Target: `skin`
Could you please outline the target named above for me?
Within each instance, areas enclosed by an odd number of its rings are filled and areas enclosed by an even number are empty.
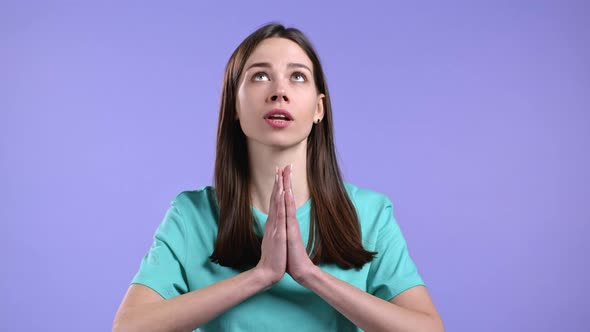
[[[247,137],[253,182],[251,192],[253,204],[262,211],[266,211],[264,202],[269,202],[268,217],[262,244],[262,256],[257,268],[271,285],[279,281],[287,272],[301,285],[315,292],[358,326],[367,331],[443,331],[444,327],[425,287],[417,286],[403,292],[389,302],[378,298],[324,272],[309,259],[301,238],[299,223],[296,217],[297,202],[305,202],[309,197],[306,169],[306,142],[314,121],[323,117],[323,94],[319,94],[313,82],[313,68],[310,60],[301,48],[290,40],[279,38],[270,38],[261,43],[246,62],[246,70],[240,82],[236,108],[241,127]],[[267,124],[263,118],[264,114],[274,108],[288,109],[296,120],[287,128],[276,129]],[[304,64],[308,69],[294,68],[288,64]],[[265,67],[253,65],[261,62],[268,63]],[[293,163],[298,173],[294,179]]]
[[[307,183],[306,162],[307,138],[315,121],[323,118],[324,112],[323,103],[324,95],[318,93],[313,80],[313,65],[303,50],[294,42],[281,38],[270,38],[261,42],[247,60],[239,82],[236,106],[236,116],[247,139],[252,180],[251,191],[252,204],[261,211],[268,214],[270,200],[276,167],[283,169],[288,165],[292,165],[297,174],[293,179],[293,191],[296,202],[305,203],[310,197]],[[263,118],[266,113],[275,108],[284,109],[291,113],[293,120],[289,127],[280,129],[271,127]],[[271,67],[251,66],[259,63],[268,63]],[[299,64],[307,67],[290,67],[289,64]]]
[[[419,286],[408,289],[389,301],[385,301],[326,273],[312,263],[304,248],[295,209],[309,199],[306,169],[306,140],[315,121],[324,117],[323,95],[318,93],[314,85],[311,61],[298,45],[286,39],[270,38],[259,44],[246,63],[247,70],[241,76],[236,105],[236,116],[247,138],[253,181],[250,189],[254,206],[268,215],[263,237],[260,260],[255,268],[205,287],[165,300],[151,288],[138,284],[130,285],[113,321],[113,331],[187,331],[202,325],[248,298],[271,287],[288,273],[300,284],[314,292],[364,331],[445,331],[442,322],[425,287]],[[271,128],[262,117],[273,108],[287,109],[295,118],[289,127],[280,129]],[[290,67],[290,63],[305,65],[310,69]],[[268,63],[267,67],[249,67],[260,62]],[[302,80],[302,73],[308,80]]]

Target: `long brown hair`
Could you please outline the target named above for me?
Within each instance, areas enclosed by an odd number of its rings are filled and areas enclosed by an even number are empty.
[[[345,269],[359,268],[373,259],[376,253],[365,250],[362,245],[361,230],[356,211],[346,192],[337,161],[333,137],[332,112],[328,89],[320,61],[312,45],[302,32],[294,28],[285,28],[282,24],[270,23],[258,29],[245,39],[232,54],[226,66],[222,91],[217,136],[216,158],[214,176],[215,190],[218,207],[218,234],[211,260],[223,266],[245,269],[255,266],[261,257],[261,238],[256,235],[249,191],[250,175],[246,138],[236,117],[236,96],[238,82],[247,60],[258,44],[265,39],[275,37],[288,39],[298,44],[312,61],[314,70],[314,80],[318,93],[324,93],[324,116],[321,122],[314,125],[307,139],[307,180],[311,197],[310,229],[307,250],[314,264],[325,263],[334,263]]]

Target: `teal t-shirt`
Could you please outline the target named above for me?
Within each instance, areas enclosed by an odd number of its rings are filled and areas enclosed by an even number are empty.
[[[142,260],[139,270],[131,282],[148,286],[166,299],[208,286],[217,282],[238,275],[240,271],[213,263],[208,259],[213,251],[217,232],[217,206],[214,196],[214,188],[208,186],[201,189],[182,192],[174,199],[155,233],[152,246]],[[408,251],[406,242],[394,217],[392,202],[385,195],[344,182],[347,192],[357,211],[361,227],[363,245],[366,250],[378,252],[374,260],[366,264],[359,270],[344,270],[333,264],[319,264],[322,270],[384,300],[388,301],[409,288],[424,284]],[[197,331],[351,331],[361,331],[355,325],[316,294],[298,284],[286,273],[282,280],[266,291],[258,293],[226,311],[201,327]],[[310,219],[311,199],[296,210],[304,245],[307,246]],[[252,206],[255,219],[260,225],[260,230],[264,229],[267,215]]]

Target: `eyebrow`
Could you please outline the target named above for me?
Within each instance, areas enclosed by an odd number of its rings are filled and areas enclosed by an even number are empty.
[[[261,62],[257,63],[254,63],[249,66],[246,70],[246,71],[252,68],[253,67],[260,67],[271,68],[272,66],[270,63],[266,62]],[[299,63],[288,63],[287,66],[289,68],[303,68],[307,69],[310,73],[313,73],[311,69],[307,66],[303,64]]]

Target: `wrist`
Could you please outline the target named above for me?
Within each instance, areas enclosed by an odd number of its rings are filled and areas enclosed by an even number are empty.
[[[305,268],[303,272],[297,276],[293,276],[296,282],[297,282],[301,285],[306,288],[310,288],[310,284],[313,282],[314,278],[317,278],[318,274],[322,272],[322,271],[318,266],[314,264],[310,264],[309,266]]]
[[[257,266],[250,270],[252,273],[255,279],[257,284],[261,286],[261,291],[264,291],[271,288],[272,286],[280,280],[274,280],[277,279],[273,277],[273,274],[263,268]]]

